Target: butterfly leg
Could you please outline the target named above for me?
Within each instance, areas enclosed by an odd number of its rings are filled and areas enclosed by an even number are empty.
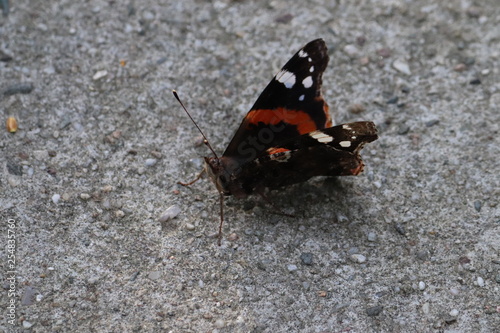
[[[220,221],[218,237],[218,246],[221,246],[222,238],[222,230],[224,218],[223,203],[224,205],[224,195],[222,192],[219,194],[220,198]]]
[[[205,171],[205,169],[203,169],[197,176],[195,179],[187,183],[186,183],[179,181],[178,180],[178,184],[179,184],[183,186],[189,186],[193,184],[200,179]]]
[[[275,211],[272,213],[289,217],[296,217],[295,215],[286,213],[279,207],[265,194],[264,189],[263,187],[256,187],[255,189],[256,193],[258,193]]]

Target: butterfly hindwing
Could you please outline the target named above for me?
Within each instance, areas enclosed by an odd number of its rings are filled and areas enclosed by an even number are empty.
[[[362,172],[364,165],[359,154],[364,144],[374,141],[378,138],[375,125],[371,122],[356,122],[314,131],[289,140],[278,146],[269,148],[257,158],[239,172],[240,187],[249,192],[256,188],[276,188],[305,181],[314,176],[337,176],[356,175]]]
[[[345,124],[335,126],[324,129],[319,129],[300,136],[296,138],[292,138],[283,142],[277,147],[268,148],[259,158],[266,155],[272,155],[276,150],[291,150],[304,149],[319,145],[328,145],[334,149],[356,153],[362,148],[364,144],[374,141],[378,138],[377,131],[374,122],[364,121]]]
[[[325,42],[320,38],[309,43],[296,53],[283,67],[263,91],[241,124],[223,155],[236,159],[241,163],[245,163],[254,159],[267,149],[291,138],[319,129],[330,127],[332,123],[328,111],[328,107],[321,94],[322,75],[328,63],[329,59]]]

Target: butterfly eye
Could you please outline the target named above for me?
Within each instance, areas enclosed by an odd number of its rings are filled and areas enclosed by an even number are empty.
[[[221,184],[226,184],[227,182],[227,177],[223,174],[222,173],[219,177],[219,180]]]

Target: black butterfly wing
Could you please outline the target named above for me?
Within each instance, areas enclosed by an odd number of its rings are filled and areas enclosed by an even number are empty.
[[[252,193],[256,187],[276,188],[305,181],[314,176],[336,176],[357,175],[363,171],[364,164],[359,153],[365,144],[378,139],[377,130],[373,122],[354,122],[314,131],[308,133],[284,142],[279,146],[271,147],[254,160],[241,169],[238,175],[240,187],[247,193]]]
[[[242,164],[254,159],[267,149],[291,138],[319,129],[330,127],[332,123],[328,110],[328,106],[324,100],[321,93],[322,75],[327,66],[329,59],[325,42],[321,39],[317,39],[307,44],[292,57],[271,81],[261,94],[241,124],[224,153],[223,156],[231,158]]]

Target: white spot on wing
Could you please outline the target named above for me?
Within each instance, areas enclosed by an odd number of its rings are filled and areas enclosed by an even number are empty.
[[[290,89],[291,88],[293,87],[296,81],[296,78],[294,74],[285,70],[281,70],[276,76],[277,81],[284,84],[286,88]]]
[[[355,136],[352,136],[351,139],[354,140],[358,137]]]
[[[307,51],[306,53],[304,50],[300,50],[298,53],[298,56],[302,58],[307,57],[308,57]]]
[[[310,136],[315,139],[321,143],[328,143],[333,141],[334,139],[333,137],[320,131],[312,131],[314,132],[310,132],[309,135]]]
[[[286,162],[290,159],[291,155],[291,151],[286,151],[282,152],[276,153],[270,156],[270,160],[272,160],[281,163]]]
[[[310,57],[308,57],[308,62],[312,62],[312,58]]]
[[[352,129],[349,125],[345,124],[341,126],[343,127],[342,128],[346,130],[351,130]]]
[[[305,97],[305,95],[300,95],[299,97],[299,101],[303,101]]]
[[[311,66],[309,70],[311,73],[314,72],[314,66]]]
[[[347,148],[351,146],[351,141],[340,141],[339,144],[342,147]]]
[[[305,78],[302,82],[302,83],[305,89],[306,88],[310,88],[313,84],[313,80],[311,76],[309,76]]]

